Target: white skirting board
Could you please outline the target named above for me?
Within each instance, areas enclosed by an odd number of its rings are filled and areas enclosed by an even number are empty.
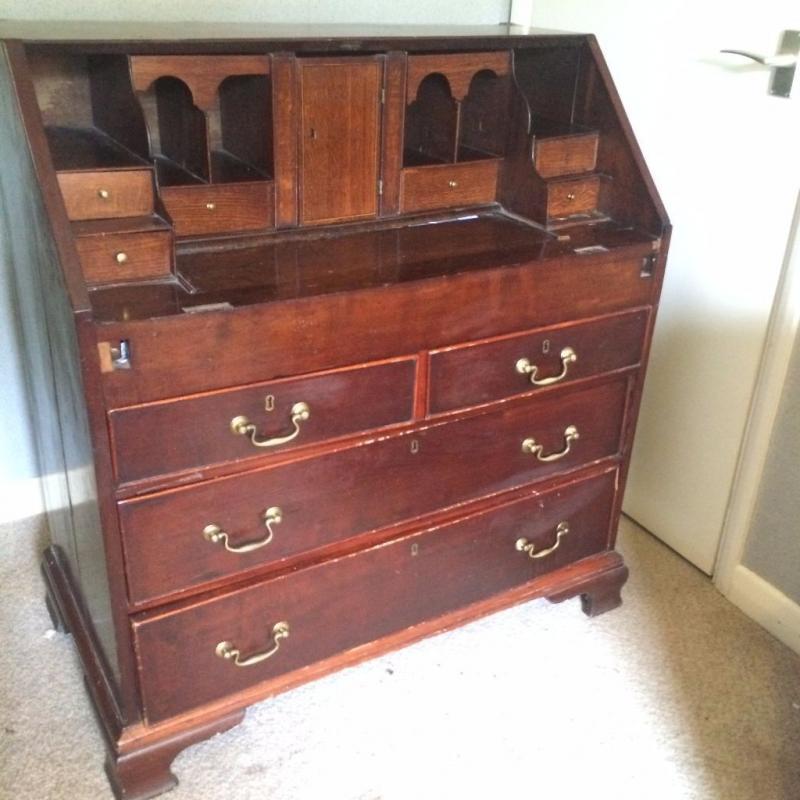
[[[757,622],[794,651],[800,654],[800,606],[754,572],[739,563],[732,572],[726,597],[746,614]]]

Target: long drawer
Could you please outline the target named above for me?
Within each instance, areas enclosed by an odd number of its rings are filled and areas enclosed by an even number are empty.
[[[614,493],[614,470],[539,494],[435,528],[179,609],[146,616],[133,623],[145,713],[149,722],[155,722],[446,613],[527,582],[540,575],[606,548]]]
[[[458,421],[440,423],[313,458],[121,502],[119,508],[131,601],[142,602],[232,575],[463,502],[523,485],[618,453],[628,382],[618,379],[586,389],[539,396]],[[536,442],[523,451],[523,442]]]
[[[409,420],[413,414],[415,359],[402,359],[394,361],[282,380],[115,410],[109,414],[117,480],[121,483],[284,451],[290,448]]]
[[[431,354],[429,385],[429,408],[432,414],[485,403],[534,390],[539,387],[560,384],[637,364],[640,360],[648,316],[646,308],[632,312],[568,325],[554,326],[475,343],[442,349]]]

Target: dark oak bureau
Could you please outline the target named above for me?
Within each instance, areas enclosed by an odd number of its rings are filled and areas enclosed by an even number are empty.
[[[169,765],[180,749],[240,722],[247,705],[322,675],[532,597],[580,598],[590,616],[618,606],[627,570],[613,543],[671,229],[594,37],[507,28],[316,30],[247,26],[151,35],[134,27],[79,29],[6,27],[0,74],[2,192],[52,539],[43,561],[48,606],[56,624],[72,633],[108,750],[107,771],[117,797],[146,799],[175,784]]]

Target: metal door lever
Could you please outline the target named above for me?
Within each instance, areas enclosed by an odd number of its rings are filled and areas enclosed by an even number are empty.
[[[798,62],[798,53],[800,53],[800,31],[794,30],[787,30],[783,32],[777,54],[770,56],[765,56],[740,49],[724,49],[720,52],[742,56],[771,69],[771,76],[769,94],[789,98]]]
[[[779,54],[771,56],[764,56],[754,53],[748,51],[732,49],[724,49],[719,52],[740,55],[768,67],[775,68],[791,67],[796,65],[797,61],[797,56],[789,54]]]

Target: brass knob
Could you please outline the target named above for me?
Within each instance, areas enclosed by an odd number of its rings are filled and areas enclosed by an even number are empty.
[[[571,192],[566,195],[566,199],[569,201],[574,201],[576,198],[576,194],[572,192]]]
[[[217,205],[213,202],[207,202],[206,205],[207,210],[211,211],[215,210],[216,206]]]
[[[458,184],[457,181],[453,180],[450,180],[448,183],[449,187],[452,188],[457,188]]]
[[[105,200],[109,199],[110,195],[109,191],[102,188],[98,190],[97,194],[101,199]]]
[[[125,264],[128,260],[128,255],[124,252],[120,251],[115,254],[115,260],[117,264],[121,265]]]

